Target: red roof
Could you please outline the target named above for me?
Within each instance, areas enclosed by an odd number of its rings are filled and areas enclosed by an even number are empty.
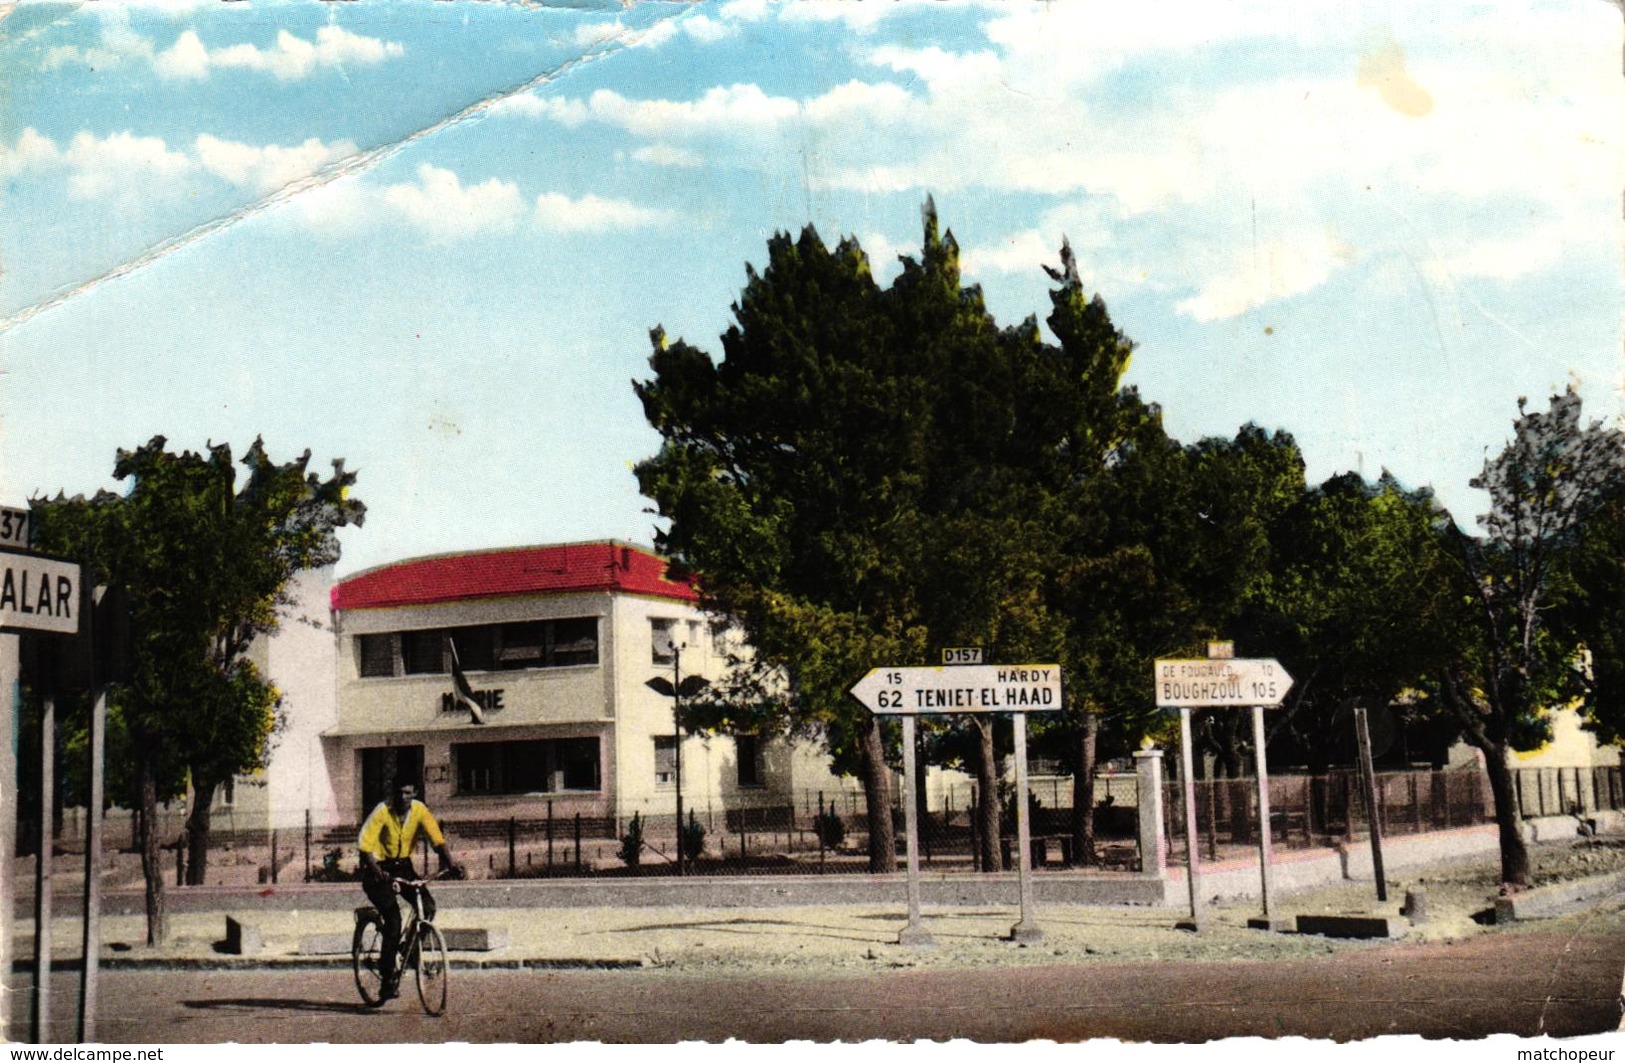
[[[649,595],[683,601],[697,601],[697,593],[688,581],[667,579],[667,561],[647,550],[621,543],[607,541],[547,546],[501,549],[411,559],[369,570],[335,584],[330,597],[334,610],[407,606],[503,596],[602,591]]]

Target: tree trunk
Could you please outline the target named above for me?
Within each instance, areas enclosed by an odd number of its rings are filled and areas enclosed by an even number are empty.
[[[1480,749],[1483,754],[1494,803],[1501,858],[1501,879],[1504,886],[1524,887],[1529,884],[1529,860],[1527,848],[1522,836],[1512,775],[1507,765],[1507,749],[1503,748]]]
[[[978,855],[979,868],[984,872],[1000,871],[1001,820],[998,793],[998,777],[991,716],[977,715],[973,720],[979,738],[977,768],[979,802],[977,810],[981,851]]]
[[[1077,741],[1073,787],[1073,805],[1071,819],[1073,862],[1074,866],[1094,866],[1098,864],[1095,842],[1095,810],[1094,795],[1097,770],[1097,754],[1099,719],[1095,714],[1085,712],[1081,727],[1073,733]]]
[[[869,831],[869,870],[873,873],[888,873],[896,870],[895,835],[891,803],[890,772],[885,759],[880,720],[872,716],[865,726],[862,739],[862,770],[867,807],[866,811]]]
[[[193,801],[186,823],[187,865],[187,885],[206,885],[206,878],[211,825],[213,796],[219,785],[216,781],[194,775],[194,790]]]
[[[167,936],[165,921],[163,872],[158,834],[156,769],[150,757],[142,757],[140,771],[141,815],[141,859],[146,889],[147,945],[163,944]]]

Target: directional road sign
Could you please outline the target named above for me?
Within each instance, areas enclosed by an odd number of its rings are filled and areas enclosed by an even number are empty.
[[[40,631],[71,634],[79,631],[80,565],[13,551],[0,551],[0,631]]]
[[[1279,707],[1294,681],[1276,659],[1173,659],[1155,661],[1156,705],[1163,707],[1209,708],[1214,707]]]
[[[1058,664],[1033,665],[969,665],[938,667],[900,667],[873,669],[849,691],[856,698],[876,714],[907,715],[927,713],[978,713],[1051,711],[1061,709],[1061,672]]]

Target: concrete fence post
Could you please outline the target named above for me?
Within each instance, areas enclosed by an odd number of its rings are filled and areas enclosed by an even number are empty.
[[[1138,836],[1141,874],[1160,879],[1165,878],[1167,871],[1167,851],[1164,832],[1162,749],[1148,749],[1134,752],[1137,780],[1137,804]]]

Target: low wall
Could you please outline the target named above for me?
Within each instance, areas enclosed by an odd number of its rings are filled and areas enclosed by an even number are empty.
[[[1369,841],[1360,841],[1322,850],[1272,850],[1272,884],[1277,895],[1344,881],[1374,881]],[[1495,853],[1499,850],[1495,825],[1482,826],[1383,839],[1384,876],[1391,877],[1397,871]],[[1261,873],[1256,855],[1251,859],[1199,866],[1202,903],[1262,896]],[[1188,891],[1184,884],[1183,867],[1173,869],[1177,884],[1171,884],[1169,893],[1175,904],[1188,904]]]

